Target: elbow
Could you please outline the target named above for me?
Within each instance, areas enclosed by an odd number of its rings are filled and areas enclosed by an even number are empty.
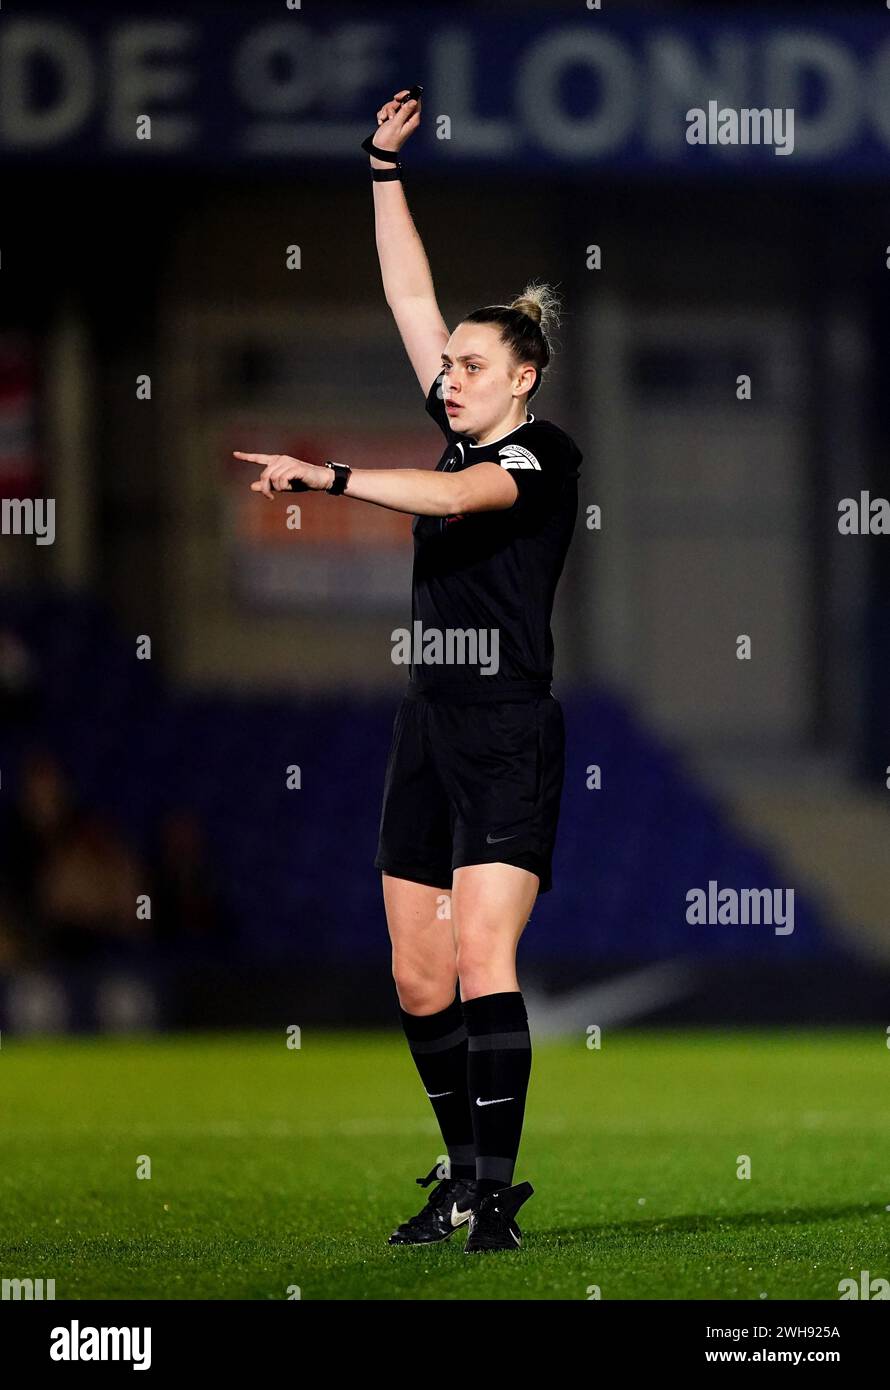
[[[450,485],[446,491],[442,515],[446,516],[450,515],[465,514],[473,509],[473,500],[468,491],[461,483],[461,473],[452,475],[444,475]]]
[[[465,515],[480,512],[507,511],[514,506],[518,498],[518,488],[509,473],[491,462],[476,467],[493,470],[485,480],[472,476],[476,471],[475,467],[453,475],[445,475],[453,486],[450,490],[450,504],[448,514],[452,513]]]

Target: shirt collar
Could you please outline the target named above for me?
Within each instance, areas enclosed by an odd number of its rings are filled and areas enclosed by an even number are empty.
[[[532,413],[527,413],[527,418],[513,429],[497,439],[493,441],[489,441],[485,443],[468,443],[468,447],[475,448],[491,447],[499,443],[517,430],[523,428],[525,424],[533,422],[535,418]]]

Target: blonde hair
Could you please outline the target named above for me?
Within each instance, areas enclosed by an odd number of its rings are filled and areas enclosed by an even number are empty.
[[[530,282],[520,296],[514,300],[508,307],[528,315],[539,325],[544,336],[549,338],[553,330],[559,326],[560,300],[549,284]]]

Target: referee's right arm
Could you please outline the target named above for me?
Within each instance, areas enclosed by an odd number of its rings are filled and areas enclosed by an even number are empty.
[[[428,259],[408,206],[401,180],[373,181],[376,241],[386,302],[391,309],[410,360],[425,396],[442,367],[441,356],[450,336],[438,306]],[[378,125],[373,142],[382,148],[398,151],[420,123],[420,102],[413,99],[400,107],[399,100],[406,88],[377,112]],[[392,164],[370,155],[369,160],[372,169],[392,169]]]

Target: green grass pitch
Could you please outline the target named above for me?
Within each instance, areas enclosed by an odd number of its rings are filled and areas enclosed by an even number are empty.
[[[55,1298],[287,1299],[297,1285],[302,1299],[588,1299],[596,1285],[603,1299],[838,1300],[838,1281],[862,1272],[890,1279],[890,1053],[882,1031],[608,1032],[600,1050],[588,1050],[585,1039],[536,1042],[517,1180],[529,1179],[537,1191],[518,1215],[525,1239],[521,1251],[465,1256],[461,1231],[442,1245],[388,1248],[391,1229],[422,1206],[428,1192],[415,1184],[442,1152],[441,1138],[401,1034],[305,1031],[300,1049],[291,1051],[280,1033],[55,1040],[4,1038],[0,1055],[0,1277],[55,1279]],[[736,1177],[740,1155],[751,1157],[751,1179]],[[141,1155],[151,1159],[151,1178],[136,1178]]]

